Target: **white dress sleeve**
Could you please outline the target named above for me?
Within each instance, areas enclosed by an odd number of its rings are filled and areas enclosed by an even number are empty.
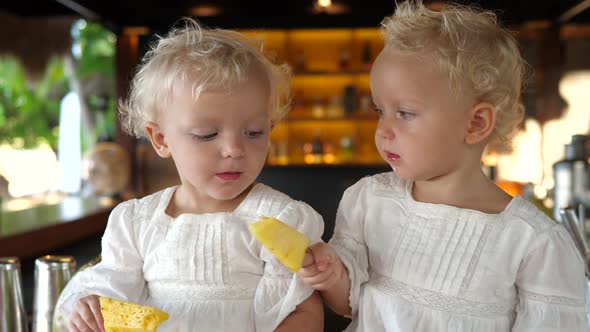
[[[539,234],[532,244],[531,248],[522,262],[517,275],[516,282],[518,293],[518,303],[516,309],[516,319],[512,330],[520,332],[527,331],[589,331],[585,305],[586,281],[583,262],[580,255],[576,249],[570,236],[561,225],[557,224]]]
[[[136,241],[136,223],[134,209],[135,200],[121,203],[111,212],[102,241],[101,263],[78,273],[70,280],[61,294],[56,305],[56,314],[67,320],[71,313],[76,302],[81,298],[93,294],[142,304],[147,298],[147,289],[142,270],[143,264],[143,259],[137,248]]]
[[[361,285],[369,279],[368,266],[368,250],[365,242],[364,227],[365,220],[363,211],[367,209],[367,201],[360,196],[366,182],[362,180],[349,188],[344,193],[337,212],[335,228],[334,234],[330,241],[330,245],[335,249],[347,270],[350,280],[350,292],[349,299],[353,317],[357,314]]]
[[[260,258],[265,262],[264,273],[257,286],[254,297],[255,324],[257,331],[274,331],[277,327],[297,306],[303,302],[313,293],[313,289],[301,281],[298,276],[283,265],[267,250],[261,246]],[[305,203],[295,201],[289,204],[276,218],[303,233],[310,239],[310,245],[320,241],[324,226],[322,217],[318,213]]]

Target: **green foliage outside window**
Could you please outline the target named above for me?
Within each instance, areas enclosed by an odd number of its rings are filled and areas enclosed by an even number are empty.
[[[81,89],[75,92],[81,93],[92,124],[91,130],[82,134],[90,136],[88,141],[95,142],[100,139],[113,138],[116,121],[114,94],[114,71],[115,35],[100,25],[80,20],[72,25],[73,44],[72,48],[73,70],[69,76],[64,58],[56,56],[49,61],[43,76],[39,81],[32,83],[28,81],[24,69],[19,61],[12,57],[0,57],[0,144],[9,144],[16,148],[33,148],[46,143],[55,150],[58,142],[60,101],[73,87],[72,80],[76,80]],[[83,145],[83,150],[89,148]]]
[[[0,60],[0,143],[7,143],[19,148],[32,148],[44,143],[54,148],[57,146],[58,127],[60,100],[68,89],[68,83],[64,73],[64,65],[62,59],[54,58],[50,60],[43,78],[33,87],[27,81],[23,67],[15,58],[7,57]]]

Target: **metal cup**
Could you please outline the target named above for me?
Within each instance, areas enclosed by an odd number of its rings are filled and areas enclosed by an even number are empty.
[[[16,257],[0,257],[0,332],[28,332],[26,311],[25,311],[22,293],[20,269],[20,260]]]
[[[76,266],[75,259],[71,256],[62,256],[46,255],[37,259],[35,263],[35,285],[33,309],[33,332],[52,332],[53,317],[56,303],[60,294],[75,272]]]

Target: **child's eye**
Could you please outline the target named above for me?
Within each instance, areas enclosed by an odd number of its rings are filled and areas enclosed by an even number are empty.
[[[264,131],[246,131],[246,136],[250,138],[256,138],[262,136],[264,133]]]
[[[207,141],[211,140],[217,136],[217,133],[211,133],[213,134],[201,135],[193,134],[193,137],[198,140],[203,141]]]
[[[409,112],[400,110],[396,112],[396,116],[398,119],[405,120],[411,120],[415,115],[416,114]]]
[[[373,110],[381,116],[383,116],[383,110],[379,108],[375,107],[373,107]]]

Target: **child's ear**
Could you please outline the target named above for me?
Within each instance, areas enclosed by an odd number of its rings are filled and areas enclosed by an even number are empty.
[[[465,142],[468,144],[478,144],[482,142],[491,135],[495,126],[496,108],[493,104],[485,102],[481,102],[473,106],[468,115],[469,116],[465,135]]]
[[[165,158],[170,157],[170,152],[167,145],[166,141],[165,136],[159,125],[151,121],[146,124],[146,131],[153,147],[156,152],[160,157]]]

